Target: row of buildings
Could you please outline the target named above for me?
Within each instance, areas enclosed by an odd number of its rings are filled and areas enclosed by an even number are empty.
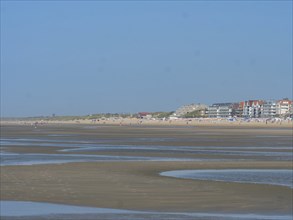
[[[202,104],[195,104],[185,105],[176,110],[172,117],[182,117],[187,114],[191,112],[197,111],[202,117],[219,118],[239,117],[250,118],[263,118],[286,117],[292,117],[293,112],[293,102],[287,98],[280,100],[272,100],[268,101],[264,100],[253,100],[243,101],[235,103],[215,103],[209,106]]]

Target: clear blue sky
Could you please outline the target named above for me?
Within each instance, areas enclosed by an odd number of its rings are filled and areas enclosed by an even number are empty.
[[[197,103],[231,102],[252,99],[277,99],[285,97],[292,98],[292,1],[181,1],[109,1],[39,1],[1,1],[1,116],[7,116],[62,115],[79,115],[106,112],[171,111],[184,104]]]

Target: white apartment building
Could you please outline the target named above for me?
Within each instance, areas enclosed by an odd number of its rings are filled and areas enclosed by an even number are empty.
[[[227,118],[232,117],[236,114],[235,109],[235,103],[216,103],[208,107],[208,117],[211,118]]]
[[[286,98],[283,99],[278,101],[277,100],[276,107],[276,114],[280,116],[283,116],[287,114],[291,114],[290,113],[292,110],[292,101]]]
[[[253,118],[257,118],[261,117],[262,111],[262,106],[264,102],[263,100],[250,100],[248,101],[242,102],[243,113],[243,117]]]
[[[267,101],[263,104],[261,112],[261,117],[264,118],[272,118],[276,116],[277,112],[277,105],[276,101]]]

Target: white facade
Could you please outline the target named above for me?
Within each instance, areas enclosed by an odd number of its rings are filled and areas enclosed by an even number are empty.
[[[235,113],[233,106],[233,103],[217,103],[210,106],[208,108],[208,117],[211,118],[226,118],[233,117]]]
[[[269,102],[265,102],[262,107],[261,117],[266,118],[272,118],[276,116],[277,112],[277,105],[275,101],[267,101]]]
[[[263,102],[262,100],[249,100],[244,102],[243,111],[243,117],[253,118],[257,118],[261,117],[262,112],[262,108]]]
[[[290,113],[291,111],[292,105],[292,101],[287,99],[282,99],[284,100],[279,100],[276,105],[276,114],[282,116]]]

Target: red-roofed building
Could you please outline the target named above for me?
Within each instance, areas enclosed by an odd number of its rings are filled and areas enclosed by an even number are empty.
[[[243,104],[243,117],[256,118],[262,117],[261,116],[261,112],[262,106],[264,103],[264,101],[262,100],[249,100],[241,103],[242,106]]]
[[[151,113],[147,112],[140,112],[138,113],[139,117],[140,118],[151,118]]]

